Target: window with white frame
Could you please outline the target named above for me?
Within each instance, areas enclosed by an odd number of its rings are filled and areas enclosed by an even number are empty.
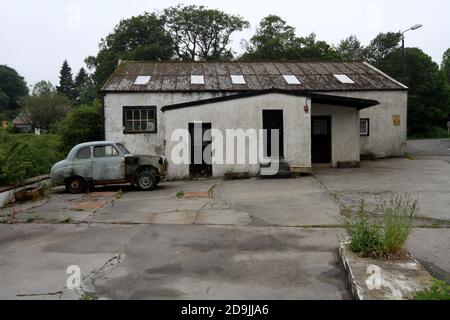
[[[156,106],[147,106],[145,107],[123,107],[123,119],[124,133],[128,134],[149,133],[157,133],[157,113]]]
[[[360,135],[363,136],[369,136],[370,134],[370,120],[368,119],[360,119]]]

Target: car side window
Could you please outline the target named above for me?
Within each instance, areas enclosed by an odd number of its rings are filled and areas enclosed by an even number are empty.
[[[79,150],[76,155],[76,159],[80,160],[83,159],[87,159],[91,158],[91,149],[90,147],[86,147]]]
[[[119,153],[114,147],[109,145],[110,146],[98,146],[94,148],[94,157],[109,157],[118,156],[119,154]]]

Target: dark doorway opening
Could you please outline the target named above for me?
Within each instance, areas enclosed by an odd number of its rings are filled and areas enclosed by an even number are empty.
[[[264,145],[265,147],[265,156],[271,157],[276,154],[273,150],[272,142],[271,137],[272,130],[279,130],[279,158],[284,158],[284,135],[283,114],[283,110],[263,110],[263,129],[268,131],[265,137]]]
[[[331,125],[331,116],[312,116],[311,129],[312,151],[312,164],[330,164],[332,160],[332,148]]]
[[[206,154],[205,151],[207,148],[211,152],[211,146],[212,141],[211,134],[211,123],[189,123],[189,127],[191,151],[190,177],[211,177],[213,172],[212,167],[212,154]]]

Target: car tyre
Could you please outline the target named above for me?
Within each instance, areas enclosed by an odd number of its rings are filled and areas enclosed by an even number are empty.
[[[138,175],[136,180],[136,184],[140,190],[146,191],[150,191],[155,189],[157,185],[157,180],[154,174],[148,171],[143,171],[145,172],[142,172]]]
[[[80,177],[76,177],[69,179],[66,184],[66,189],[69,193],[76,194],[80,194],[85,192],[87,187],[87,185],[84,179]]]

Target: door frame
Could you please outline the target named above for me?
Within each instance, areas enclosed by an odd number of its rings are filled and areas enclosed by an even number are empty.
[[[332,165],[333,161],[333,140],[332,127],[333,129],[332,122],[332,116],[330,115],[316,115],[311,116],[311,163],[314,165]],[[324,119],[328,120],[328,126],[327,126],[329,141],[329,147],[330,161],[328,162],[314,162],[313,159],[313,120],[315,119]]]
[[[284,160],[285,156],[285,144],[284,146],[285,140],[285,131],[284,120],[285,110],[283,109],[262,109],[261,115],[262,117],[262,126],[263,130],[266,130],[265,125],[264,116],[265,112],[277,112],[281,113],[281,128],[277,128],[280,130],[280,136],[279,134],[280,142],[279,158]],[[266,139],[264,142],[264,156],[267,156],[268,158],[272,158],[272,151],[270,156],[268,156],[268,152],[269,140],[271,146],[271,139],[269,129],[267,133]]]
[[[203,156],[206,147],[212,143],[210,140],[209,143],[204,143],[209,141],[203,141],[204,134],[207,130],[212,129],[212,122],[188,122],[188,129],[190,138],[189,142],[190,148],[190,154],[189,177],[204,177],[208,178],[213,176],[213,168],[212,164],[206,164]],[[202,127],[202,164],[200,165],[194,163],[194,147],[195,149],[194,140],[195,138],[194,133],[195,127],[199,125]],[[206,173],[202,175],[202,171]],[[201,172],[197,172],[198,169]],[[207,128],[205,131],[205,127]],[[212,160],[212,153],[211,158]]]

